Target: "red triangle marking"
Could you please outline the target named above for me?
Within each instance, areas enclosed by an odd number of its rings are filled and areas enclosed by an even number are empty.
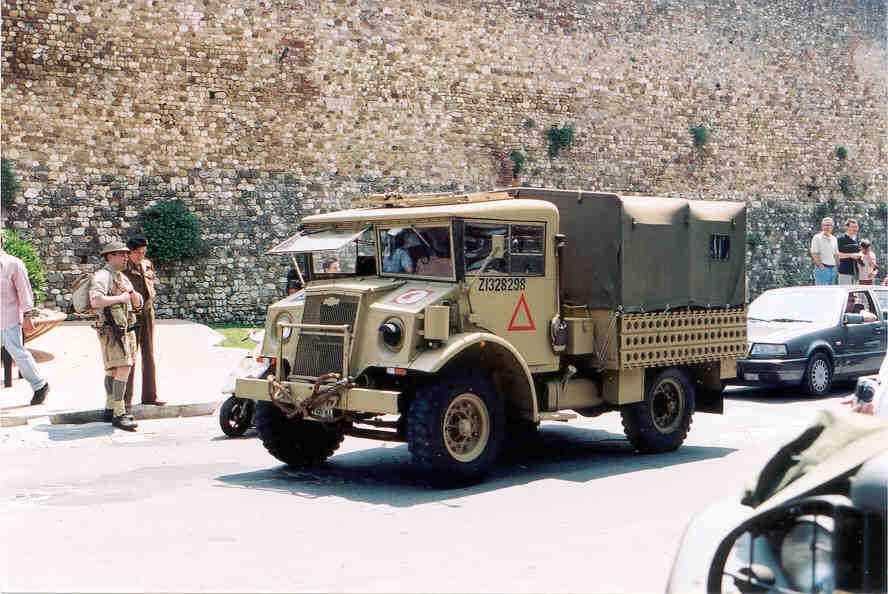
[[[522,293],[514,310],[508,329],[510,331],[527,331],[536,330],[535,325],[526,302],[524,293]],[[529,325],[517,326],[515,325],[515,321],[521,308],[523,308],[526,315]]]

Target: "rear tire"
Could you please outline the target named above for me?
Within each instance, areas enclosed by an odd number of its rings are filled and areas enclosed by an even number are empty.
[[[407,428],[408,447],[417,466],[427,472],[439,486],[450,487],[464,486],[479,483],[495,464],[499,455],[504,433],[504,414],[501,400],[487,377],[471,370],[460,370],[433,380],[433,382],[417,391],[409,409]]]
[[[693,385],[683,371],[677,368],[667,368],[658,374],[650,384],[646,392],[644,401],[621,406],[621,413],[624,432],[636,451],[643,453],[657,453],[675,450],[683,443],[689,431],[695,406],[695,393]]]
[[[343,427],[339,424],[325,423],[303,420],[289,420],[273,403],[266,401],[258,401],[255,416],[256,427],[263,445],[272,456],[289,465],[296,467],[306,467],[320,465],[336,451],[344,439]]]
[[[816,352],[811,356],[806,367],[805,374],[802,385],[807,394],[813,396],[824,396],[830,392],[833,381],[833,368],[829,358],[824,352]]]
[[[255,401],[249,399],[239,398],[235,396],[230,396],[221,406],[219,412],[219,420],[220,428],[226,436],[233,437],[238,437],[243,435],[249,428],[252,424],[255,407]]]

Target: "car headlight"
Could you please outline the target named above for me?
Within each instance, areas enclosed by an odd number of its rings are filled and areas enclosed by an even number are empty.
[[[278,328],[281,323],[289,324],[293,323],[292,316],[287,312],[283,312],[276,317],[274,323],[274,335],[277,336]],[[287,342],[291,337],[293,329],[290,327],[280,328],[282,342]]]
[[[781,357],[786,356],[787,352],[786,344],[772,344],[754,343],[750,351],[750,356]]]
[[[794,588],[806,592],[832,592],[835,587],[835,580],[832,545],[832,530],[834,525],[831,517],[822,516],[802,516],[799,520],[785,535],[780,546],[781,565]]]
[[[388,318],[379,328],[380,336],[384,345],[393,351],[399,351],[403,345],[404,339],[404,327],[402,321],[396,318]]]

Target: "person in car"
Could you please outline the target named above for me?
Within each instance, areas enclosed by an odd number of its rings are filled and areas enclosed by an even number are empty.
[[[858,304],[854,295],[850,293],[847,298],[845,313],[859,314],[863,316],[863,321],[864,323],[876,321],[878,319],[876,315],[865,309],[863,304]]]
[[[403,246],[405,229],[391,229],[388,232],[391,237],[388,249],[388,254],[383,257],[383,272],[405,273],[412,274],[414,271],[414,263],[407,251]]]

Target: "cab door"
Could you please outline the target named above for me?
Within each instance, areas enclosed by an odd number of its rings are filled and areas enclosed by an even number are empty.
[[[510,222],[465,219],[463,227],[463,241],[465,276],[472,313],[470,317],[471,323],[505,339],[519,351],[532,371],[550,371],[558,368],[558,359],[551,346],[549,336],[550,322],[557,312],[556,275],[552,244],[548,234],[552,233],[552,226],[544,221]],[[504,236],[505,251],[502,258],[489,258],[495,234]]]
[[[846,332],[847,372],[854,375],[862,375],[871,373],[879,369],[886,350],[886,340],[885,323],[881,312],[868,291],[853,291],[848,294],[849,304],[852,298],[855,304],[846,307],[846,313],[856,313],[869,312],[877,317],[874,321],[859,323],[851,323],[845,324]]]

